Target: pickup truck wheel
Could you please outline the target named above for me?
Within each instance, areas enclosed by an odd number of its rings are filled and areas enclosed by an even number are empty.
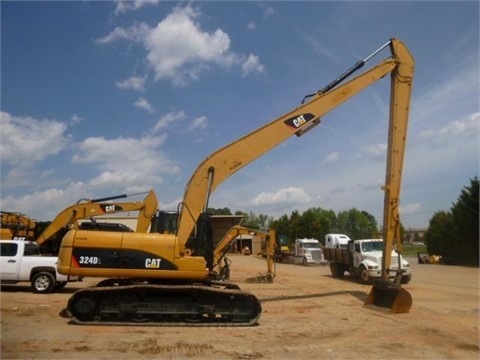
[[[54,275],[48,272],[41,272],[34,274],[31,281],[31,285],[33,292],[38,293],[48,293],[52,292],[55,287],[56,281]]]
[[[360,279],[364,284],[368,284],[370,283],[370,279],[368,271],[364,266],[361,266],[360,268],[359,275]]]
[[[401,280],[401,284],[407,284],[409,283],[411,279],[411,275],[406,275],[402,276]]]

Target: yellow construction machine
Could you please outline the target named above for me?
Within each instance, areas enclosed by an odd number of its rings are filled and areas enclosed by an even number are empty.
[[[214,270],[216,248],[213,243],[213,230],[206,211],[211,193],[230,176],[293,135],[300,137],[320,123],[320,118],[366,88],[389,74],[391,78],[391,104],[388,148],[387,175],[384,189],[385,193],[383,271],[388,275],[393,247],[401,254],[401,244],[398,234],[400,223],[398,212],[399,198],[414,66],[414,61],[405,45],[397,39],[391,39],[365,59],[360,61],[325,87],[305,97],[298,107],[214,152],[200,163],[186,186],[183,201],[179,204],[175,230],[156,233],[118,232],[106,232],[72,229],[63,238],[59,254],[58,270],[61,274],[107,278],[96,286],[77,291],[69,300],[67,310],[73,322],[81,324],[129,324],[148,323],[157,325],[242,326],[256,324],[261,314],[261,304],[254,295],[227,281],[219,281]],[[372,303],[405,311],[411,306],[411,296],[396,283],[390,283],[388,276],[384,276],[381,283],[373,288],[369,299]],[[390,48],[391,55],[352,79],[346,79],[385,48]],[[168,228],[160,224],[159,229]]]
[[[36,237],[37,221],[24,214],[17,212],[13,212],[1,211],[0,236],[0,240],[34,240]]]
[[[43,231],[36,239],[43,253],[58,254],[60,243],[63,237],[69,230],[76,229],[105,230],[105,228],[114,231],[133,231],[120,224],[97,223],[96,217],[111,214],[138,211],[138,219],[136,228],[136,232],[143,233],[147,231],[156,213],[158,205],[158,201],[154,189],[147,192],[132,194],[125,194],[96,199],[80,199],[75,204],[68,207],[61,211],[56,217]],[[135,196],[147,193],[143,201],[117,202],[113,202],[113,200]],[[90,219],[90,222],[78,222],[82,219]]]
[[[152,223],[157,211],[158,203],[155,192],[151,189],[150,191],[136,194],[125,194],[97,199],[80,199],[77,203],[66,208],[59,213],[54,220],[47,225],[42,232],[40,227],[40,223],[21,213],[1,211],[1,240],[25,240],[36,241],[40,247],[42,253],[53,255],[57,255],[61,240],[67,231],[74,229],[82,229],[120,231],[134,231],[121,224],[115,224],[99,222],[97,220],[99,216],[126,212],[138,211],[138,215],[134,218],[138,219],[135,231],[142,233],[147,232]],[[117,202],[113,202],[113,200],[135,196],[147,193],[143,201]],[[89,219],[89,222],[78,222],[83,219]]]
[[[276,238],[275,231],[271,228],[267,233],[259,230],[246,227],[239,225],[237,225],[230,228],[228,232],[224,236],[216,245],[213,252],[213,273],[217,274],[216,278],[223,280],[228,280],[230,273],[230,261],[226,256],[230,246],[239,235],[253,235],[260,238],[264,244],[267,263],[267,272],[260,274],[256,277],[248,278],[246,282],[272,283],[275,276],[274,263],[275,263],[274,254],[276,243]]]

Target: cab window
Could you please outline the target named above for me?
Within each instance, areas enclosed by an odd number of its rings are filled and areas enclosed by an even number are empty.
[[[0,246],[0,256],[6,256],[4,257],[11,256],[9,257],[14,256],[17,254],[18,244],[17,244],[13,242],[11,243],[1,243]]]

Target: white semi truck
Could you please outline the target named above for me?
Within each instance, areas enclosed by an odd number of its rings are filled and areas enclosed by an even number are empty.
[[[368,284],[381,279],[383,239],[374,239],[352,240],[346,235],[342,234],[326,234],[325,239],[324,256],[330,265],[332,276],[336,278],[343,278],[345,271],[359,278],[361,282]],[[402,272],[401,281],[402,285],[408,283],[411,279],[411,270],[408,262],[400,256],[393,250],[389,275],[394,278],[400,262]]]
[[[283,250],[280,256],[280,261],[285,263],[302,264],[302,265],[319,264],[326,265],[327,263],[323,256],[323,252],[320,246],[320,242],[316,239],[310,238],[311,239],[304,238],[302,239],[296,239],[294,244],[294,248],[292,251],[284,252]]]

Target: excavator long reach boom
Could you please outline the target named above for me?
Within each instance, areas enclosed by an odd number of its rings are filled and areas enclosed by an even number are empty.
[[[213,245],[213,230],[206,211],[211,193],[230,176],[293,135],[300,137],[320,123],[320,118],[377,81],[390,74],[392,86],[387,173],[385,188],[385,221],[384,271],[388,271],[391,259],[388,255],[394,244],[395,235],[399,225],[398,207],[414,62],[406,46],[397,39],[391,39],[368,57],[360,61],[325,87],[306,97],[298,107],[214,152],[200,163],[186,186],[177,224],[177,232],[149,233],[129,233],[103,232],[72,229],[63,237],[59,255],[58,271],[62,274],[106,278],[96,287],[79,290],[70,298],[67,309],[73,321],[80,324],[129,324],[148,323],[156,325],[233,326],[255,325],[261,313],[261,304],[253,294],[240,290],[238,286],[219,279],[214,267],[223,256],[225,248],[234,237],[227,238]],[[369,298],[375,305],[386,306],[382,298],[393,293],[395,308],[405,311],[412,305],[395,300],[409,297],[408,292],[385,279]],[[392,55],[352,79],[347,79],[381,51],[389,46]]]
[[[364,60],[358,62],[350,69],[324,88],[309,96],[310,100],[288,113],[242,137],[211,154],[197,167],[186,187],[183,200],[184,207],[181,211],[177,236],[180,248],[185,245],[192,231],[201,212],[207,208],[209,195],[224,181],[236,172],[290,137],[294,135],[299,137],[320,123],[320,118],[366,88],[390,73],[392,77],[392,91],[400,86],[394,84],[402,84],[403,93],[398,95],[398,89],[392,97],[392,106],[403,108],[403,115],[393,108],[396,115],[396,124],[401,119],[406,122],[408,118],[409,94],[405,90],[411,88],[413,72],[413,59],[403,43],[395,39],[392,39]],[[392,56],[355,78],[342,85],[337,85],[343,80],[361,67],[382,49],[390,45]]]

